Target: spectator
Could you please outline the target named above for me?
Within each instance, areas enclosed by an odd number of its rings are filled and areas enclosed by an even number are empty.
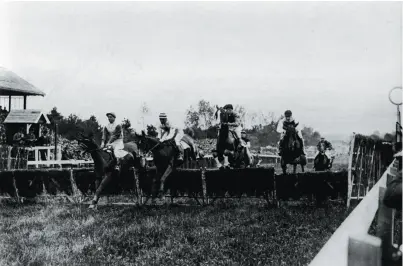
[[[33,145],[35,144],[35,142],[37,139],[34,132],[34,128],[30,128],[29,133],[26,138],[26,139],[28,143],[28,144]]]
[[[13,142],[14,146],[17,146],[24,145],[24,136],[25,138],[24,131],[24,127],[20,127],[20,128],[18,132],[14,134],[13,138]]]

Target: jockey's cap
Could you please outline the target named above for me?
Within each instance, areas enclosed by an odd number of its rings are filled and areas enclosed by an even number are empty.
[[[116,118],[116,114],[114,112],[110,112],[105,115],[108,116],[110,115],[114,117],[115,118]]]
[[[233,107],[232,104],[227,104],[222,108],[225,109],[232,109],[233,111]]]
[[[292,112],[290,110],[286,110],[284,114],[286,117],[292,116]]]
[[[163,118],[167,118],[167,115],[164,113],[160,113],[159,117],[160,119]]]

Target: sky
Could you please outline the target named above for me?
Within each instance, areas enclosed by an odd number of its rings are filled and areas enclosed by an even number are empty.
[[[296,119],[303,125],[310,126],[327,136],[350,135],[353,131],[368,135],[377,130],[383,133],[393,131],[396,120],[396,107],[389,102],[388,93],[394,87],[402,85],[402,2],[97,2],[9,2],[3,4],[0,50],[0,63],[46,93],[46,97],[29,97],[28,108],[40,108],[48,112],[54,105],[65,115],[74,113],[84,118],[94,114],[103,124],[107,123],[106,112],[114,111],[120,120],[128,117],[137,130],[139,126],[141,104],[146,102],[150,110],[145,123],[157,123],[159,112],[166,112],[174,125],[182,126],[188,108],[203,99],[222,106],[228,103],[244,106],[249,113],[260,112],[280,115],[287,109],[291,109]]]

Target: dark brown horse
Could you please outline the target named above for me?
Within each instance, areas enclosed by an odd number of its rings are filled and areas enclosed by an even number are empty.
[[[138,150],[136,143],[132,142],[124,144],[124,150],[129,153],[123,158],[121,166],[119,173],[113,174],[116,172],[115,168],[117,163],[117,159],[114,154],[112,150],[109,150],[99,147],[94,140],[92,134],[86,136],[80,132],[77,137],[80,147],[82,147],[85,152],[89,152],[94,162],[94,171],[96,175],[96,186],[97,188],[93,199],[89,208],[95,208],[99,200],[101,194],[115,175],[119,177],[121,173],[127,172],[131,167],[138,167],[136,168],[144,167],[144,161],[140,158]],[[100,178],[101,180],[100,184],[99,182]]]
[[[238,168],[250,166],[252,163],[252,157],[248,156],[247,147],[242,147],[236,148],[236,138],[233,132],[229,130],[228,125],[222,125],[219,131],[217,146],[216,150],[213,153],[214,158],[218,158],[219,162],[223,162],[225,158],[223,157],[227,155],[228,161],[230,166],[234,168]]]
[[[302,147],[301,143],[297,134],[295,127],[289,126],[286,131],[283,141],[282,153],[281,160],[281,166],[284,174],[286,174],[287,164],[291,164],[294,166],[293,173],[296,173],[297,164],[301,165],[302,172],[304,172],[304,167],[307,163],[306,158],[303,154]]]
[[[177,152],[174,141],[172,140],[161,142],[156,138],[146,135],[144,131],[142,131],[142,134],[136,134],[137,142],[138,146],[143,152],[147,153],[151,152],[153,155],[153,160],[157,170],[157,172],[153,179],[152,190],[152,197],[154,203],[156,197],[163,197],[164,193],[165,182],[168,176],[179,166],[183,163],[177,162],[175,159]],[[196,154],[191,150],[195,149],[186,149],[184,161],[192,159],[196,159]],[[184,135],[186,136],[182,140],[191,145],[185,140],[192,137]],[[157,183],[161,184],[159,185],[158,196],[157,193]]]

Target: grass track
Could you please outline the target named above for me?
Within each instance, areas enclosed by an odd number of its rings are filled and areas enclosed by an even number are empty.
[[[226,200],[217,202],[216,206],[203,207],[187,206],[166,207],[100,206],[97,212],[87,210],[85,205],[45,204],[24,205],[0,204],[0,265],[159,265],[308,265],[313,258],[335,230],[347,216],[344,206],[332,205],[325,209],[312,206],[284,207],[276,209],[268,209],[261,200],[244,199],[240,201]]]

